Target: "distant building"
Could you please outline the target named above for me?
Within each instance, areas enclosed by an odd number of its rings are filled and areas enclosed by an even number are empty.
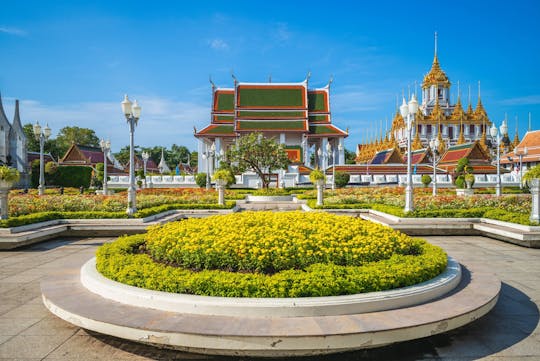
[[[0,164],[5,164],[17,169],[21,174],[21,179],[20,184],[24,186],[28,186],[28,172],[29,170],[27,156],[27,140],[21,123],[19,111],[19,100],[15,100],[15,108],[13,122],[9,123],[4,111],[1,96],[0,97]]]
[[[435,53],[430,71],[425,75],[421,84],[421,97],[418,112],[414,116],[414,124],[412,130],[411,149],[416,150],[428,148],[430,140],[435,138],[439,140],[439,154],[443,154],[448,147],[478,141],[483,150],[487,152],[492,143],[489,129],[492,124],[482,103],[480,91],[480,82],[478,86],[477,106],[473,109],[469,93],[468,105],[465,110],[462,101],[458,82],[457,99],[454,104],[451,99],[451,83],[448,77],[441,67],[439,61],[435,42]],[[377,152],[392,148],[399,149],[404,156],[406,152],[407,140],[406,120],[402,118],[396,103],[396,113],[392,121],[391,128],[385,132],[381,129],[380,135],[357,146],[357,163],[361,164],[370,161]],[[509,143],[509,139],[503,139],[503,143]]]
[[[58,162],[59,166],[89,166],[93,168],[99,163],[104,163],[104,154],[101,148],[85,146],[74,144],[72,144],[61,159]],[[107,155],[108,160],[107,169],[108,174],[114,174],[118,173],[122,174],[124,170],[123,166],[117,161],[110,150]]]
[[[501,164],[505,167],[519,173],[520,159],[520,155],[523,169],[523,175],[527,169],[540,164],[540,130],[536,130],[534,131],[528,131],[520,142],[515,147],[512,151],[501,157]]]
[[[266,137],[273,138],[284,146],[293,167],[288,172],[298,174],[298,166],[318,167],[325,168],[334,164],[345,164],[343,141],[349,134],[332,124],[330,105],[330,83],[323,88],[309,89],[308,84],[309,77],[302,82],[296,83],[245,83],[234,80],[234,88],[216,88],[212,83],[212,104],[210,124],[194,134],[199,139],[198,154],[198,168],[203,171],[209,169],[211,174],[219,163],[218,159],[230,147],[234,145],[237,138],[249,133],[260,132]],[[319,157],[318,153],[325,152],[329,143],[334,151],[334,157]],[[215,155],[209,160],[204,156],[212,147],[214,143]]]

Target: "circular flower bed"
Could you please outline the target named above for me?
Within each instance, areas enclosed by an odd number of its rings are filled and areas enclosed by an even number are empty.
[[[248,212],[198,219],[192,219],[151,227],[146,234],[126,237],[98,249],[97,269],[108,278],[135,286],[163,291],[215,296],[248,297],[289,297],[341,295],[383,290],[407,286],[425,281],[441,273],[446,268],[446,255],[441,249],[419,239],[415,239],[386,227],[357,218],[320,213],[284,212]]]

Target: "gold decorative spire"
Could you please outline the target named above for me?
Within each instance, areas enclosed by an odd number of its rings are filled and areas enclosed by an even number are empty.
[[[423,78],[422,88],[426,88],[433,85],[441,85],[447,88],[450,86],[450,82],[445,72],[441,69],[438,58],[437,51],[437,33],[435,33],[435,47],[434,58],[431,69],[427,75]]]
[[[418,130],[415,135],[414,141],[413,142],[411,146],[411,148],[413,151],[416,150],[423,149],[423,146],[419,136]]]
[[[513,148],[517,147],[520,142],[518,128],[518,117],[516,114],[516,125],[515,136],[513,142],[512,141]]]
[[[463,124],[461,119],[460,127],[460,131],[459,136],[457,142],[457,144],[461,144],[465,143],[465,140],[463,132]]]
[[[442,130],[440,122],[440,120],[439,119],[438,126],[437,138],[439,142],[439,145],[438,150],[441,155],[445,152],[446,148],[445,143],[442,137]]]
[[[486,131],[485,122],[482,127],[483,128],[482,135],[479,142],[480,145],[485,152],[489,154],[489,151],[487,146]]]

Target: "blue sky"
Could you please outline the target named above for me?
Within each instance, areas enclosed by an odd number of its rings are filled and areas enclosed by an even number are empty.
[[[99,137],[110,138],[114,152],[129,142],[128,129],[119,106],[124,93],[138,100],[144,111],[135,134],[136,143],[142,146],[181,144],[196,149],[193,127],[201,128],[209,122],[211,93],[209,75],[218,86],[232,86],[231,70],[242,81],[266,81],[271,74],[273,82],[301,82],[311,70],[310,86],[324,86],[333,74],[331,105],[334,123],[351,132],[345,146],[351,150],[368,135],[372,135],[395,114],[396,97],[429,71],[433,57],[433,33],[439,33],[439,60],[453,84],[452,97],[457,95],[457,80],[461,83],[462,99],[467,103],[467,86],[471,85],[473,106],[477,100],[477,81],[482,83],[482,99],[491,120],[499,124],[507,112],[511,138],[515,132],[517,114],[521,138],[528,127],[527,113],[532,112],[532,129],[540,129],[540,21],[540,1],[400,1],[355,2],[351,1],[230,1],[81,1],[12,1],[3,3],[0,15],[0,90],[8,118],[12,119],[14,98],[20,99],[22,123],[48,122],[55,135],[65,125],[93,128]]]

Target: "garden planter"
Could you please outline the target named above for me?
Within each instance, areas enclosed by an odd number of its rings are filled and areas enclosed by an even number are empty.
[[[227,181],[225,180],[220,179],[216,180],[216,187],[218,191],[218,203],[219,205],[223,205],[225,204],[224,197],[224,192],[225,186],[227,183]]]
[[[474,194],[474,190],[471,188],[456,188],[456,195],[459,196],[471,196]]]
[[[317,206],[322,206],[323,204],[323,198],[324,184],[324,180],[318,180],[316,181],[317,193]]]

